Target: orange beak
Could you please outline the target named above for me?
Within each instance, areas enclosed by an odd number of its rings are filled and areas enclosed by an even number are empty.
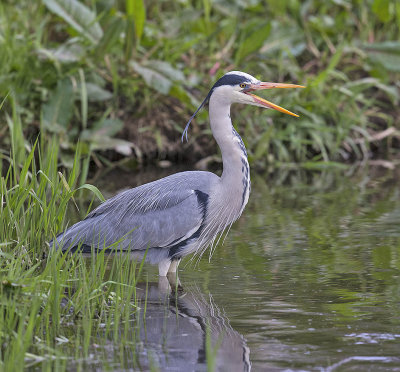
[[[300,116],[287,110],[275,104],[255,95],[250,93],[251,91],[267,89],[278,88],[305,88],[305,86],[291,84],[275,83],[267,82],[261,82],[257,84],[251,84],[249,88],[246,89],[242,92],[252,97],[257,106],[265,107],[274,109],[283,113],[291,115],[296,117]]]

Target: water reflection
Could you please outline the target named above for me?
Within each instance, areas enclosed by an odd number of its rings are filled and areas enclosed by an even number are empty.
[[[252,351],[253,369],[258,370],[363,370],[384,371],[399,370],[400,326],[399,308],[400,300],[400,182],[392,174],[376,177],[366,174],[356,174],[349,178],[333,173],[318,174],[309,179],[295,173],[269,183],[260,177],[253,177],[253,192],[249,207],[233,229],[225,245],[219,248],[212,261],[201,265],[202,275],[208,277],[209,288],[213,287],[215,302],[227,309],[232,326],[245,336]],[[188,278],[197,274],[187,272]],[[239,301],[236,294],[241,293]]]
[[[317,172],[285,171],[270,175],[252,175],[252,192],[248,207],[238,222],[234,224],[223,246],[218,246],[210,263],[205,256],[198,266],[180,264],[180,274],[186,295],[163,290],[155,283],[150,289],[152,306],[145,326],[152,330],[148,334],[141,328],[141,339],[145,341],[140,357],[145,366],[149,366],[149,359],[154,358],[161,368],[182,370],[184,355],[194,370],[206,368],[204,360],[206,319],[210,319],[210,328],[215,330],[212,337],[214,344],[221,333],[228,335],[221,347],[217,362],[221,369],[233,359],[243,371],[249,368],[248,351],[250,347],[252,368],[257,371],[305,370],[318,371],[367,370],[374,371],[400,371],[400,172],[375,169],[366,172],[355,169],[351,172]],[[112,179],[124,180],[124,185],[136,186],[138,181],[119,176]],[[147,180],[159,178],[160,174],[153,174]],[[116,191],[123,185],[114,185]]]
[[[147,370],[152,363],[161,371],[198,371],[207,370],[207,358],[210,358],[209,363],[213,363],[216,371],[236,372],[250,371],[250,353],[244,338],[230,326],[229,320],[223,310],[216,305],[211,294],[205,295],[194,285],[182,287],[176,283],[173,276],[168,279],[164,277],[159,278],[159,283],[143,283],[138,293],[142,293],[142,302],[147,301],[146,315],[140,329],[140,339],[143,345],[137,357],[141,368]],[[207,350],[207,337],[209,337],[209,349]]]

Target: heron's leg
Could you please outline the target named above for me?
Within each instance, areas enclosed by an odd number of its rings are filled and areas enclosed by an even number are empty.
[[[171,273],[176,273],[178,266],[181,260],[180,258],[178,259],[173,259],[169,268],[168,272]]]
[[[167,259],[160,261],[158,265],[159,271],[159,276],[166,276],[170,267],[171,263],[171,261],[170,259]]]
[[[165,296],[169,295],[171,292],[171,285],[169,279],[165,276],[159,276],[158,283],[158,288],[160,295]]]
[[[173,291],[177,291],[181,294],[182,290],[183,292],[183,287],[177,274],[176,273],[168,272],[167,277],[168,280],[171,288]]]

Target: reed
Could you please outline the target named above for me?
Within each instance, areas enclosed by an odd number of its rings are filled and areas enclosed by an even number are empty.
[[[22,370],[27,367],[38,366],[43,370],[62,370],[75,365],[77,369],[84,369],[94,352],[99,364],[107,362],[106,357],[99,352],[109,340],[118,350],[118,354],[122,367],[128,360],[134,363],[137,343],[136,330],[144,316],[143,305],[137,298],[135,288],[144,264],[139,265],[126,254],[114,257],[100,253],[93,257],[86,258],[79,254],[64,254],[59,251],[50,251],[48,243],[65,224],[67,207],[70,203],[76,207],[82,204],[77,194],[82,191],[102,200],[102,194],[94,186],[82,183],[82,164],[80,146],[75,154],[71,170],[64,174],[58,170],[59,141],[53,137],[50,142],[37,141],[29,148],[18,148],[18,127],[13,127],[13,145],[11,153],[7,156],[3,153],[3,160],[10,163],[0,180],[0,326],[0,370]]]

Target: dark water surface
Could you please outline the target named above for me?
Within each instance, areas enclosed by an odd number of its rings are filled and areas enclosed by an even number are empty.
[[[272,176],[252,175],[252,191],[248,205],[239,221],[234,224],[223,245],[218,246],[210,262],[206,256],[197,264],[186,258],[180,267],[179,276],[183,289],[169,298],[164,296],[170,291],[168,282],[157,282],[156,269],[146,266],[146,275],[150,279],[145,323],[140,330],[139,369],[147,369],[154,365],[163,371],[201,371],[207,369],[207,358],[214,349],[215,357],[210,360],[220,371],[400,371],[400,177],[395,172],[373,169],[357,170],[353,172],[280,172]],[[148,178],[133,181],[125,174],[112,174],[103,182],[116,191],[124,186],[133,186],[165,175],[152,173]],[[116,370],[130,366],[129,360],[125,366],[115,365]],[[106,188],[97,182],[102,192]]]

